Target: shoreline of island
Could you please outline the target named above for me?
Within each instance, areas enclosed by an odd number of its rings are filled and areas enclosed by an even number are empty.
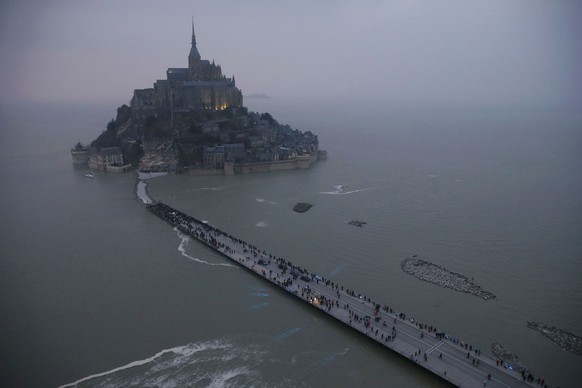
[[[318,136],[310,131],[301,131],[286,124],[280,124],[269,112],[259,113],[250,111],[243,103],[242,91],[238,88],[234,77],[227,77],[223,74],[221,66],[201,58],[192,27],[192,44],[188,58],[188,67],[167,69],[165,79],[156,80],[151,88],[135,89],[130,104],[117,107],[117,116],[107,124],[106,128],[92,143],[83,145],[79,142],[70,150],[74,165],[86,164],[91,171],[121,173],[136,170],[140,172],[164,172],[196,176],[229,175],[301,169],[309,169],[313,163],[327,158],[327,152],[320,149]]]

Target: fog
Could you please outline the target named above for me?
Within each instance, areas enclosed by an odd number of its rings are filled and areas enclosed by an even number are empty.
[[[167,67],[186,67],[191,35],[191,16],[195,24],[198,47],[203,59],[216,60],[226,76],[235,75],[237,84],[244,94],[265,93],[275,98],[307,99],[313,101],[341,98],[365,104],[401,103],[408,104],[544,105],[577,107],[582,105],[582,1],[519,0],[365,1],[303,1],[277,2],[265,0],[237,1],[130,1],[126,0],[80,1],[4,1],[0,4],[0,101],[4,103],[18,101],[55,102],[128,103],[135,88],[149,88],[156,79],[164,79]]]

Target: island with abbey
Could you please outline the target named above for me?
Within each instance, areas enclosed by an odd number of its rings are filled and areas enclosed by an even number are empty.
[[[202,59],[197,47],[194,27],[192,23],[192,38],[187,68],[167,68],[166,79],[154,81],[153,88],[135,89],[130,104],[118,107],[116,118],[111,120],[104,131],[89,145],[79,143],[70,150],[74,164],[88,164],[92,171],[113,172],[123,172],[135,169],[145,172],[172,172],[195,175],[227,175],[295,169],[306,169],[319,159],[326,159],[327,153],[319,148],[318,136],[309,131],[303,132],[278,123],[269,113],[250,112],[243,104],[243,94],[236,85],[234,76],[230,78],[223,75],[221,66],[212,61]]]

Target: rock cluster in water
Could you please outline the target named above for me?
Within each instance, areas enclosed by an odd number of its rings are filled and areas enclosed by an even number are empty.
[[[551,327],[541,322],[535,321],[527,322],[527,327],[541,333],[558,345],[563,349],[570,351],[578,355],[582,355],[582,338],[565,330],[553,326]]]
[[[413,256],[412,258],[407,258],[401,262],[401,267],[405,272],[425,281],[444,287],[453,289],[457,291],[468,293],[482,298],[486,300],[497,298],[494,294],[484,290],[479,286],[475,284],[464,275],[449,271],[442,267]]]
[[[293,207],[293,210],[296,212],[302,213],[307,211],[314,205],[307,203],[300,203],[302,202],[298,203]]]
[[[528,368],[518,360],[518,356],[510,351],[505,350],[503,346],[497,343],[491,343],[491,350],[493,355],[502,361],[504,367],[522,372],[528,372]]]

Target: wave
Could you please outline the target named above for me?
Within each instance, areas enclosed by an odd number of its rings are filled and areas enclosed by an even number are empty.
[[[273,205],[277,203],[277,202],[272,201],[262,198],[260,198],[256,196],[255,197],[256,202],[263,203],[267,203]]]
[[[219,387],[249,383],[260,378],[259,372],[252,369],[255,365],[259,365],[264,359],[265,350],[252,344],[236,344],[225,339],[218,339],[209,341],[194,343],[163,350],[150,357],[123,365],[105,372],[94,374],[62,386],[60,388],[77,386],[84,383],[93,387],[134,386],[160,386],[169,387],[202,386]]]
[[[346,195],[365,191],[373,189],[371,188],[373,187],[368,188],[358,189],[347,191],[346,190],[346,186],[340,185],[336,185],[333,187],[337,190],[333,191],[319,192],[319,194],[336,195]]]
[[[167,175],[167,172],[162,172],[150,173],[138,172],[138,181],[136,189],[136,194],[139,199],[145,204],[149,204],[153,203],[153,199],[149,195],[147,187],[147,180]]]
[[[193,189],[195,191],[221,191],[227,188],[229,186],[218,186],[216,187],[208,187]]]
[[[208,386],[211,387],[224,387],[227,383],[240,375],[245,375],[249,373],[249,369],[246,367],[238,367],[240,368],[235,368],[231,370],[225,371],[213,377],[210,382]]]
[[[147,189],[147,183],[144,181],[138,181],[137,186],[136,193],[138,198],[145,204],[149,204],[153,202],[153,200],[149,197]]]
[[[58,388],[73,387],[89,380],[113,374],[120,371],[148,364],[168,353],[173,353],[178,356],[189,357],[196,353],[211,349],[224,349],[228,348],[228,344],[224,344],[219,340],[195,344],[190,344],[183,346],[176,346],[175,348],[165,349],[149,357],[142,360],[134,361],[114,369],[88,376],[68,384],[62,385]]]
[[[261,221],[257,223],[256,222],[255,226],[260,227],[268,227],[269,225],[269,224],[263,221]]]
[[[237,268],[236,266],[228,263],[213,263],[202,260],[192,256],[187,253],[185,248],[188,244],[190,240],[190,237],[186,235],[181,232],[175,226],[174,231],[176,231],[178,236],[181,240],[181,241],[178,247],[178,251],[185,257],[199,263],[208,265],[213,266],[219,266],[232,267]]]

